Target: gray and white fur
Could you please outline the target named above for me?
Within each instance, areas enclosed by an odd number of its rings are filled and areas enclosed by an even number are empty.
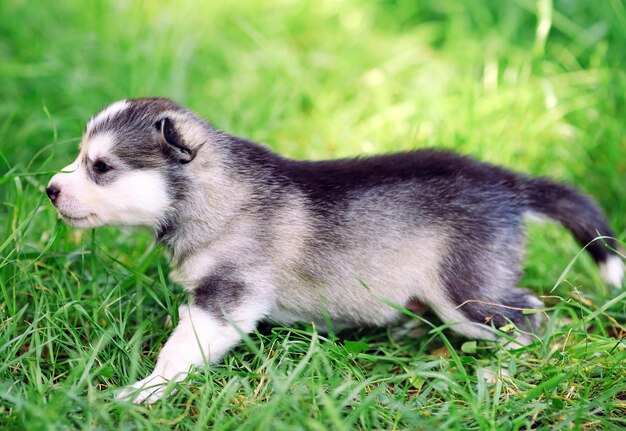
[[[167,99],[149,98],[114,102],[87,123],[78,159],[52,178],[46,191],[63,219],[70,225],[85,228],[106,225],[150,226],[170,252],[174,279],[192,294],[190,304],[180,308],[180,322],[161,351],[153,373],[119,394],[136,402],[153,402],[163,395],[165,383],[184,379],[191,367],[217,361],[265,318],[284,323],[310,321],[323,328],[328,316],[337,327],[384,325],[397,321],[402,313],[388,303],[410,308],[425,303],[456,332],[472,338],[495,339],[495,329],[512,322],[523,332],[536,331],[539,315],[523,312],[541,307],[542,303],[528,291],[518,288],[524,252],[524,217],[532,213],[561,222],[593,256],[608,283],[621,287],[624,269],[613,235],[597,205],[588,196],[547,179],[532,178],[447,152],[428,150],[366,158],[312,162],[286,159],[257,144],[218,131],[188,110]],[[530,339],[521,334],[520,344]]]

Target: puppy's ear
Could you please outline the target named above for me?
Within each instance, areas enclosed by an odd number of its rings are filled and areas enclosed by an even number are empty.
[[[173,121],[169,117],[165,117],[155,122],[154,127],[160,132],[162,140],[167,145],[168,149],[172,154],[181,164],[185,164],[191,162],[194,158],[197,152],[188,147],[185,143],[183,138],[176,128]]]

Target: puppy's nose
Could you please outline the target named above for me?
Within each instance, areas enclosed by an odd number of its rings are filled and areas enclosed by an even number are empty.
[[[51,201],[54,203],[57,199],[60,194],[60,189],[54,185],[49,185],[46,190],[46,192]]]

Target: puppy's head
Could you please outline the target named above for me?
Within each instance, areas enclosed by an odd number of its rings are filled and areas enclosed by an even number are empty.
[[[184,192],[185,172],[187,165],[191,164],[203,143],[197,129],[203,127],[202,123],[191,113],[168,99],[151,99],[124,100],[111,104],[91,119],[88,123],[81,142],[80,153],[74,162],[52,177],[47,188],[47,194],[66,223],[76,227],[94,227],[104,225],[144,225],[157,228],[172,210],[172,205]]]

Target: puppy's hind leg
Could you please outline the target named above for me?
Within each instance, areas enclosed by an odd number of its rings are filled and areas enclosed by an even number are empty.
[[[484,265],[477,264],[473,257],[468,254],[462,258],[463,265],[459,264],[460,260],[449,260],[450,266],[443,271],[440,277],[441,286],[438,294],[428,302],[444,322],[451,324],[451,329],[460,334],[471,338],[486,339],[498,339],[497,332],[487,326],[497,329],[508,327],[511,323],[522,333],[516,337],[516,345],[525,345],[530,343],[530,334],[537,331],[540,315],[531,311],[544,306],[539,300],[525,290],[513,286],[518,277],[515,272],[496,262],[482,262]]]
[[[509,331],[516,330],[515,335],[512,335],[515,340],[510,346],[517,347],[530,344],[531,340],[531,335],[537,331],[540,321],[540,315],[537,309],[543,307],[543,303],[524,289],[516,288],[500,289],[499,295],[480,299],[467,299],[455,307],[469,320],[493,326],[494,328]]]

